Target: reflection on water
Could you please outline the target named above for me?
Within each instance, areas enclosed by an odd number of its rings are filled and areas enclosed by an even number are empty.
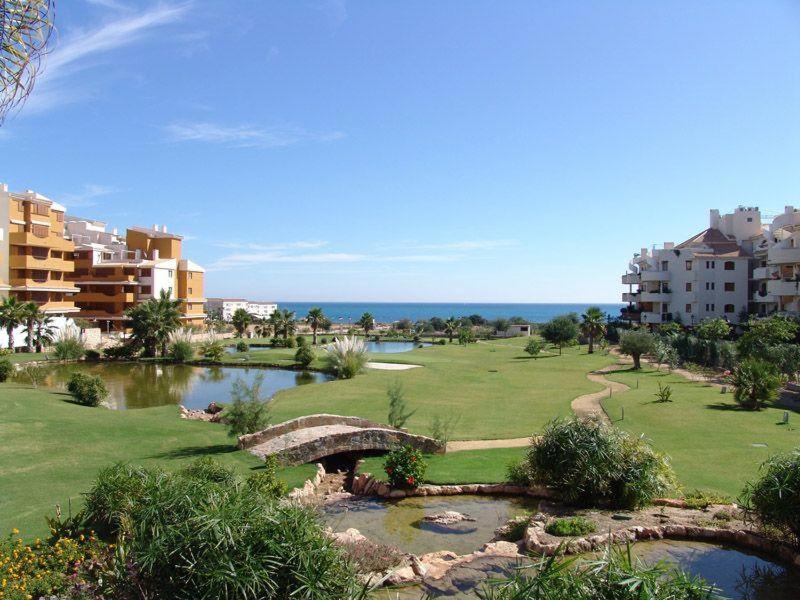
[[[425,343],[405,341],[382,341],[380,342],[370,341],[365,343],[367,352],[378,354],[387,354],[407,352],[412,350],[421,346],[426,347],[432,345],[429,343]]]
[[[492,539],[495,529],[511,518],[536,511],[538,501],[508,497],[498,498],[465,495],[454,497],[414,497],[391,501],[370,498],[342,502],[326,507],[323,520],[335,530],[342,531],[348,528],[355,528],[374,541],[394,546],[404,551],[419,554],[441,550],[451,550],[460,554],[466,554],[479,549],[485,543]],[[421,521],[424,516],[443,512],[448,510],[460,512],[474,518],[475,522],[463,522],[447,527]]]
[[[230,398],[230,388],[238,377],[250,384],[259,372],[265,376],[261,392],[270,397],[280,390],[302,385],[325,382],[332,378],[323,373],[273,369],[246,368],[213,366],[209,367],[150,363],[74,363],[54,366],[48,369],[46,385],[64,390],[72,372],[79,371],[101,376],[110,393],[108,403],[112,408],[121,409],[147,408],[156,406],[182,404],[189,408],[204,409],[212,402],[228,402]]]

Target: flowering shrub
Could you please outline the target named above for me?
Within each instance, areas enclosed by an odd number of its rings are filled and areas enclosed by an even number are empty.
[[[427,466],[420,451],[408,445],[391,452],[387,455],[384,463],[384,469],[388,477],[390,483],[393,487],[414,488],[422,483]]]
[[[56,595],[60,597],[85,597],[97,588],[96,583],[99,573],[113,555],[113,547],[108,546],[96,539],[93,533],[86,536],[82,534],[74,538],[59,537],[49,542],[44,542],[38,539],[29,544],[25,544],[17,529],[13,529],[5,539],[0,539],[0,598],[11,600],[45,597]]]

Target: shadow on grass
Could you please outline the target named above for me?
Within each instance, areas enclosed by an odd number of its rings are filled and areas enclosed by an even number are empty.
[[[547,354],[549,355],[533,356],[515,356],[513,360],[534,360],[550,358],[558,357],[558,354]]]
[[[743,412],[759,412],[758,410],[754,410],[750,409],[738,404],[730,403],[718,402],[720,403],[706,404],[705,407],[712,410],[726,411]]]
[[[232,444],[217,444],[208,446],[189,446],[149,456],[150,459],[180,459],[198,457],[209,455],[218,455],[236,452],[238,451],[237,447]]]

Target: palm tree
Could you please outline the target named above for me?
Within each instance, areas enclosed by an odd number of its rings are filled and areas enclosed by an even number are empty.
[[[0,89],[0,124],[11,109],[22,104],[32,91],[37,77],[42,57],[46,52],[53,24],[53,8],[54,0],[4,0],[0,5],[0,18],[3,34],[0,38],[0,81],[3,85]]]
[[[368,337],[369,331],[373,329],[375,320],[372,314],[366,311],[360,318],[356,324],[364,329],[365,337]]]
[[[448,335],[450,344],[452,343],[454,335],[458,332],[460,325],[460,320],[456,319],[456,318],[452,316],[444,322],[444,332]]]
[[[273,330],[271,322],[268,318],[263,318],[258,321],[255,327],[255,331],[257,336],[264,338],[269,338]]]
[[[28,353],[33,353],[35,344],[34,339],[34,332],[36,323],[43,315],[40,311],[38,305],[32,301],[24,303],[26,315],[25,321],[26,327],[26,349]]]
[[[19,300],[14,296],[4,298],[0,304],[0,327],[4,327],[6,331],[8,339],[8,349],[13,352],[14,350],[14,329],[26,323],[28,312],[27,303]]]
[[[234,313],[232,317],[232,323],[235,328],[237,333],[237,337],[242,337],[247,328],[252,322],[252,315],[243,308],[239,308]]]
[[[276,309],[269,318],[276,335],[282,334],[284,340],[294,333],[296,329],[295,312],[285,309]]]
[[[593,306],[588,308],[582,316],[581,330],[584,335],[588,337],[588,353],[594,353],[594,341],[605,335],[606,331],[605,317],[603,312],[599,307]]]
[[[166,355],[170,334],[180,326],[180,300],[173,300],[169,291],[162,289],[158,299],[152,298],[127,310],[125,314],[131,320],[132,336],[134,341],[144,347],[145,355],[150,357],[155,356],[156,350],[160,347],[162,355]]]
[[[36,353],[42,353],[44,346],[51,346],[55,341],[58,330],[53,322],[53,318],[45,314],[40,312],[34,323],[33,340]]]
[[[312,307],[309,311],[306,320],[312,331],[312,342],[315,347],[317,344],[317,330],[323,325],[326,318],[321,308],[317,307]]]

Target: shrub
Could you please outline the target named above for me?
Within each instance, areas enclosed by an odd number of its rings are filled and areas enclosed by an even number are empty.
[[[269,422],[268,398],[262,397],[261,390],[264,380],[263,372],[254,377],[253,384],[248,385],[243,379],[239,378],[234,382],[230,392],[232,401],[231,405],[225,410],[224,416],[229,428],[229,436],[235,437],[256,432],[266,428]]]
[[[387,394],[389,401],[388,424],[397,428],[402,428],[408,420],[416,411],[408,411],[407,404],[404,395],[404,391],[402,383],[398,380],[395,380],[388,385]]]
[[[798,323],[793,319],[780,315],[774,315],[768,318],[761,318],[751,317],[746,326],[746,330],[738,340],[738,351],[744,357],[750,357],[764,359],[768,358],[769,347],[793,341],[798,331]]]
[[[449,442],[456,427],[460,419],[460,415],[452,413],[444,417],[440,415],[435,415],[431,423],[430,428],[431,437],[439,442],[440,444],[445,445]]]
[[[373,542],[366,539],[354,542],[347,542],[341,546],[358,573],[386,572],[399,565],[406,555],[395,547]]]
[[[248,343],[243,340],[239,340],[236,344],[235,348],[237,352],[243,353],[249,351],[249,347]]]
[[[157,469],[116,465],[100,472],[94,485],[86,495],[86,519],[89,524],[107,528],[119,546],[119,553],[127,558],[119,575],[125,588],[105,597],[190,598],[348,598],[358,584],[344,554],[324,532],[312,509],[292,503],[282,503],[238,478],[226,484],[189,477],[182,473],[169,474]]]
[[[464,327],[458,330],[458,343],[465,346],[471,343],[476,343],[477,339],[472,329],[468,327]]]
[[[735,389],[734,394],[735,400],[749,410],[759,410],[763,405],[776,399],[780,387],[782,383],[782,379],[776,367],[765,361],[753,358],[742,361],[733,371],[730,380]]]
[[[613,507],[634,508],[647,504],[652,498],[662,495],[674,487],[676,479],[667,457],[655,451],[642,439],[629,436],[626,432],[606,425],[598,420],[572,418],[550,420],[539,438],[535,439],[527,454],[526,463],[532,482],[549,486],[566,502],[584,505],[608,505]]]
[[[560,355],[564,346],[574,343],[577,337],[579,329],[576,320],[568,315],[563,315],[555,317],[541,327],[541,335],[545,340],[551,344],[558,346]]]
[[[743,493],[743,497],[747,511],[754,516],[762,525],[779,533],[781,538],[785,539],[796,545],[800,545],[800,448],[789,452],[772,456],[760,467],[760,477],[755,481],[748,483]]]
[[[327,345],[328,343],[328,338],[326,337],[322,337],[320,341],[322,343],[320,344]]]
[[[308,345],[308,341],[305,337],[301,335],[297,335],[295,338],[297,348],[298,347],[302,347]]]
[[[406,445],[387,454],[384,464],[384,469],[392,487],[411,488],[418,486],[422,483],[427,466],[420,451],[409,445]]]
[[[354,377],[363,368],[367,361],[367,357],[366,348],[363,341],[355,337],[347,337],[338,340],[326,348],[326,361],[329,369],[340,379],[349,379]]]
[[[637,370],[641,368],[640,357],[644,354],[652,353],[655,348],[655,339],[653,335],[646,331],[642,330],[631,330],[620,334],[620,351],[631,356],[633,360],[633,369]]]
[[[705,319],[697,326],[696,331],[698,337],[702,339],[711,340],[721,340],[727,338],[731,332],[731,326],[724,318],[714,318],[712,319]]]
[[[530,517],[520,517],[507,523],[495,532],[504,540],[512,542],[518,542],[524,538],[525,532],[530,523]]]
[[[270,345],[275,348],[296,348],[296,340],[293,336],[285,339],[280,337],[273,337],[270,341]]]
[[[246,485],[254,492],[265,497],[279,498],[285,496],[288,490],[286,484],[278,478],[277,474],[278,464],[277,458],[273,455],[267,455],[265,458],[264,470],[251,474],[246,480]]]
[[[212,339],[201,343],[199,347],[199,351],[204,360],[215,362],[221,362],[225,353],[225,348],[220,340]]]
[[[74,397],[76,402],[82,405],[94,407],[99,406],[102,401],[107,397],[109,393],[102,379],[98,376],[94,376],[79,372],[73,372],[67,384],[67,391]]]
[[[443,338],[440,338],[437,343],[442,346],[446,345],[447,342],[448,341]]]
[[[33,387],[36,388],[47,378],[47,372],[45,368],[35,364],[27,363],[21,366],[20,371],[23,377],[28,380]]]
[[[313,349],[308,345],[306,344],[299,347],[295,353],[294,360],[303,367],[306,368],[315,360],[316,356]]]
[[[237,478],[234,472],[231,468],[224,466],[209,456],[204,456],[194,461],[182,468],[179,472],[182,476],[203,482],[212,482],[228,486],[232,485],[236,482]]]
[[[101,356],[100,352],[96,350],[92,349],[87,349],[84,354],[85,360],[95,362],[100,360]]]
[[[13,365],[9,359],[4,358],[0,360],[0,383],[7,381],[14,369]]]
[[[102,352],[104,357],[113,360],[129,360],[135,357],[139,351],[135,344],[128,343],[123,343],[116,346],[105,348]]]
[[[658,382],[658,391],[654,394],[656,397],[656,402],[664,403],[667,402],[672,402],[672,390],[670,385],[664,385],[660,382]]]
[[[169,351],[170,358],[175,361],[180,362],[186,362],[192,360],[194,356],[194,350],[190,342],[182,341],[176,341],[171,344]]]
[[[85,352],[85,345],[80,334],[69,328],[63,330],[57,341],[53,344],[53,353],[56,358],[60,360],[76,360],[82,358]]]
[[[726,496],[710,491],[696,489],[685,495],[683,498],[687,508],[698,510],[704,510],[713,504],[730,504],[730,499]]]
[[[571,537],[587,535],[596,531],[596,527],[595,523],[581,516],[573,516],[575,517],[558,518],[552,521],[547,524],[545,530],[548,534],[561,537]]]
[[[525,352],[532,356],[536,356],[541,352],[543,348],[543,343],[538,339],[532,337],[527,343],[524,349]]]
[[[510,484],[525,487],[530,486],[530,479],[527,467],[521,459],[517,461],[514,461],[508,464],[506,468],[506,479]]]

